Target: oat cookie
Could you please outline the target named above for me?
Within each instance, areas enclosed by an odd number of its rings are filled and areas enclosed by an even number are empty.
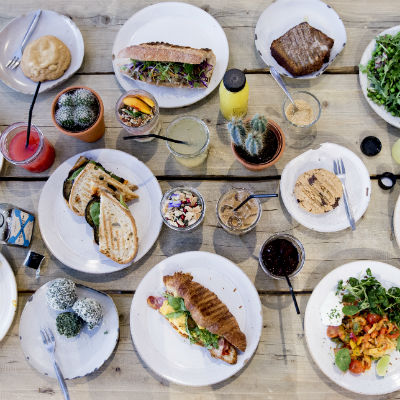
[[[71,55],[67,46],[60,40],[54,36],[49,35],[43,36],[28,44],[24,50],[21,62],[21,68],[25,76],[36,82],[57,79],[61,77],[69,66],[71,61]]]
[[[338,177],[333,173],[324,169],[314,169],[306,172],[299,176],[294,187],[294,194],[300,206],[305,209],[305,210],[314,214],[320,214],[328,212],[332,210],[338,206],[340,198],[342,197],[343,191],[342,185]]]

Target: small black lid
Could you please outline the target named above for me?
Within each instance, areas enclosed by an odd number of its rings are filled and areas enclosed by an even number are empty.
[[[368,156],[374,156],[378,154],[381,151],[382,147],[381,141],[376,137],[372,136],[368,136],[363,139],[360,146],[362,153]]]
[[[382,189],[386,190],[390,189],[394,186],[396,182],[396,178],[395,175],[389,172],[385,172],[378,177],[378,184]]]
[[[243,89],[246,83],[246,77],[244,73],[240,70],[238,69],[229,69],[225,74],[223,78],[223,83],[226,89],[231,92],[237,92]]]
[[[37,270],[40,266],[45,257],[42,255],[38,253],[31,251],[29,251],[24,261],[23,265],[30,268]]]

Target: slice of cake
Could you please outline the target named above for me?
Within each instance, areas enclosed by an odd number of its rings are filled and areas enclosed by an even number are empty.
[[[325,62],[329,61],[330,52],[335,41],[319,30],[310,26],[306,21],[292,28],[283,35],[272,42],[270,49],[272,55],[279,64],[294,76],[300,76],[309,74],[319,70]]]

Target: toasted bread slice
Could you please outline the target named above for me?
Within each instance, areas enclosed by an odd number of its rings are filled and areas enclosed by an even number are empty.
[[[108,192],[104,190],[100,190],[100,206],[99,229],[99,251],[117,263],[124,264],[131,262],[137,254],[138,246],[138,242],[137,231],[135,221],[130,211],[126,208]]]
[[[172,293],[175,296],[182,297],[186,307],[190,312],[193,319],[198,326],[204,327],[212,333],[216,334],[224,338],[230,343],[241,351],[245,351],[247,346],[245,334],[241,331],[235,318],[224,303],[218,298],[216,294],[193,280],[192,274],[177,272],[170,276],[164,276],[163,280],[168,292]]]
[[[163,42],[150,42],[137,45],[132,45],[121,50],[118,54],[118,58],[128,58],[143,61],[173,62],[193,64],[199,64],[209,58],[213,53],[211,49],[205,48],[198,49],[189,47],[174,45]]]
[[[229,343],[226,339],[220,338],[218,342],[218,349],[214,348],[208,349],[211,356],[217,359],[220,359],[230,364],[236,364],[237,360],[237,352],[233,345]],[[160,310],[160,309],[167,300],[163,297],[159,297],[149,296],[147,300],[148,305],[154,309],[159,311],[177,332],[182,336],[187,339],[189,338],[186,332],[176,323],[176,319],[170,319],[165,316]],[[204,347],[203,342],[196,342],[197,345]]]
[[[139,197],[133,191],[137,189],[137,186],[129,183],[122,183],[115,179],[113,177],[98,166],[92,163],[88,163],[82,171],[75,179],[70,192],[68,204],[70,209],[76,214],[82,216],[84,215],[86,206],[91,199],[93,194],[97,188],[103,188],[109,190],[118,200],[122,194],[125,203]]]
[[[334,40],[319,30],[311,26],[306,21],[295,26],[280,37],[272,42],[270,49],[272,55],[281,66],[294,76],[300,76],[309,74],[317,71],[322,68],[323,64],[329,61],[331,48],[333,48]]]
[[[121,50],[118,54],[118,58],[125,58],[139,61],[170,62],[188,64],[199,65],[205,61],[207,62],[207,69],[205,70],[203,79],[197,83],[197,88],[206,88],[208,85],[203,82],[210,82],[216,62],[216,57],[212,50],[207,48],[197,49],[189,47],[173,45],[168,43],[160,42],[151,42],[138,45],[129,46]],[[134,80],[138,80],[154,85],[170,87],[178,87],[195,88],[178,74],[176,74],[168,80],[162,80],[158,79],[157,74],[142,72],[140,73],[134,69],[125,69],[124,65],[120,65],[120,72]]]

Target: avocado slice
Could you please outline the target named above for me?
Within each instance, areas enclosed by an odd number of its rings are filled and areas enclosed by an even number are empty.
[[[99,222],[100,210],[100,197],[96,196],[93,196],[93,197],[89,202],[86,207],[85,212],[85,218],[89,225],[93,228],[94,234],[94,240],[98,245],[99,243],[99,226],[100,220]]]

